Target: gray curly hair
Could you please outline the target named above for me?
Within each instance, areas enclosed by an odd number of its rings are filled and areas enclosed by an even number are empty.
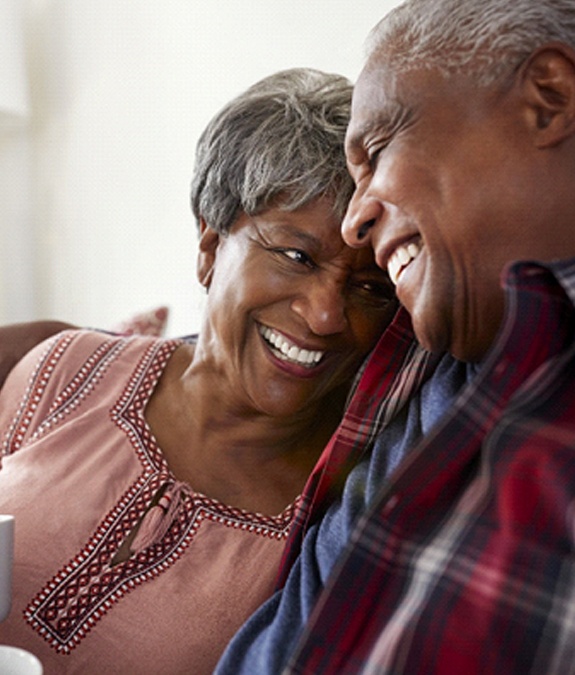
[[[351,108],[352,84],[344,77],[303,67],[279,72],[260,81],[227,104],[211,121],[201,136],[196,149],[195,168],[191,188],[191,206],[197,221],[202,217],[210,228],[226,234],[241,212],[254,215],[272,207],[294,210],[322,196],[332,199],[334,212],[341,219],[353,191],[353,184],[347,170],[343,146]]]
[[[507,79],[535,48],[547,42],[558,41],[575,47],[575,6],[572,0],[407,0],[387,14],[372,30],[366,44],[368,58],[380,50],[391,56],[388,62],[394,70],[400,69],[402,73],[409,69],[425,67],[437,69],[446,76],[456,72],[473,77],[479,85],[485,86]]]

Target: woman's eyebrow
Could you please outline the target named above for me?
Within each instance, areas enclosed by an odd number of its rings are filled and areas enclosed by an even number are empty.
[[[321,245],[321,239],[310,233],[288,224],[284,223],[269,223],[267,227],[264,227],[262,232],[262,226],[256,223],[256,229],[260,235],[265,236],[271,233],[279,233],[299,240],[308,247]]]

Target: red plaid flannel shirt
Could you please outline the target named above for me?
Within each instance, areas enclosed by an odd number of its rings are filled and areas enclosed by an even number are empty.
[[[299,674],[405,673],[485,675],[575,673],[575,270],[575,261],[544,267],[527,263],[515,266],[507,278],[508,313],[501,335],[473,381],[463,390],[438,426],[413,450],[359,522],[345,552],[321,597],[287,670]],[[403,356],[386,353],[383,342],[367,367],[344,423],[325,453],[307,486],[303,508],[286,553],[283,576],[297,553],[307,525],[320,516],[341,468],[357,456],[387,413],[420,382],[427,366],[423,357],[400,396],[394,372],[411,353],[407,331],[402,330]],[[376,403],[381,394],[384,408]]]

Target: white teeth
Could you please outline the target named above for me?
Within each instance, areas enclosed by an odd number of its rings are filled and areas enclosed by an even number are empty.
[[[267,342],[274,348],[273,351],[275,355],[283,360],[290,361],[308,367],[313,367],[318,364],[324,355],[323,351],[301,349],[289,341],[282,335],[274,331],[268,327],[261,327],[260,332]]]
[[[397,285],[398,280],[404,268],[411,263],[412,260],[416,258],[422,248],[421,242],[415,242],[413,241],[406,245],[399,246],[390,257],[387,264],[388,273],[391,280],[394,285]]]
[[[401,248],[396,251],[396,254],[398,258],[401,265],[405,265],[409,262],[411,258],[407,248]]]

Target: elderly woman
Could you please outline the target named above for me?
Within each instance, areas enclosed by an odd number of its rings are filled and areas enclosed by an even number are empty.
[[[199,142],[191,203],[200,228],[198,279],[208,291],[207,310],[196,341],[116,337],[88,331],[63,331],[30,351],[11,373],[0,396],[0,429],[3,441],[0,480],[0,512],[15,513],[17,526],[13,610],[0,629],[0,641],[23,647],[39,656],[47,673],[210,673],[226,643],[245,618],[272,592],[277,566],[299,494],[313,464],[337,424],[354,374],[396,310],[390,285],[368,251],[346,248],[338,232],[351,188],[342,147],[350,109],[351,87],[344,78],[301,68],[267,77],[231,102],[211,121]]]

